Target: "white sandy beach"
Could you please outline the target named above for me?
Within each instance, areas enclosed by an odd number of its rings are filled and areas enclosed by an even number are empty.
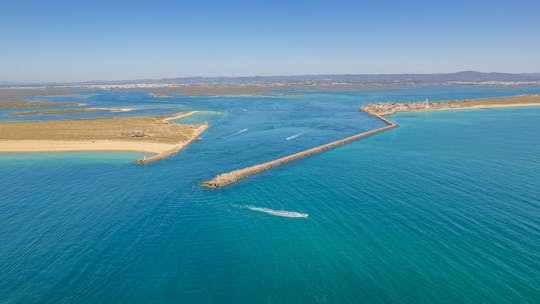
[[[174,148],[177,145],[171,144],[142,142],[124,141],[101,140],[89,141],[69,141],[47,140],[0,140],[0,152],[50,152],[73,151],[130,151],[152,153],[160,153]]]

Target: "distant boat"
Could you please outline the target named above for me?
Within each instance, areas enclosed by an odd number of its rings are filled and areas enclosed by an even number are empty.
[[[281,210],[277,210],[266,208],[249,205],[239,205],[233,204],[230,206],[232,206],[236,208],[241,208],[248,209],[253,211],[260,212],[275,216],[293,218],[309,218],[309,214],[292,211]]]
[[[237,135],[241,134],[248,131],[250,129],[246,128],[241,130],[240,130],[224,137],[222,138],[227,138]]]
[[[231,136],[240,134],[245,132],[249,130],[250,129],[246,128],[241,130],[240,130],[232,134],[231,135]]]
[[[298,137],[306,133],[308,133],[306,132],[308,131],[304,132],[293,135],[286,138],[284,139],[286,140],[290,140]]]

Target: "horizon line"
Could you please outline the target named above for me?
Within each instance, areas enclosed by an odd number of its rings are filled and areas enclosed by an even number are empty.
[[[493,71],[487,72],[472,70],[459,70],[461,71],[449,72],[415,73],[405,73],[401,72],[395,73],[326,73],[302,74],[284,74],[260,75],[262,74],[234,76],[230,75],[210,76],[173,76],[167,77],[145,78],[123,79],[104,79],[61,81],[22,81],[0,80],[0,85],[31,85],[72,84],[80,84],[102,82],[129,82],[152,81],[160,81],[172,79],[213,79],[211,78],[228,79],[257,78],[288,77],[298,77],[321,76],[395,76],[418,75],[447,75],[465,73],[492,74],[521,75],[540,75],[540,72],[499,72]]]

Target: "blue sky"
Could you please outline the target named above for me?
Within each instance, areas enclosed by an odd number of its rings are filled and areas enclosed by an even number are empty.
[[[136,1],[46,1],[4,0],[0,5],[0,81],[63,81],[131,79],[191,76],[215,76],[365,73],[424,73],[469,70],[508,72],[540,72],[540,0],[490,1],[423,1],[419,0],[399,1],[257,1],[191,1]]]

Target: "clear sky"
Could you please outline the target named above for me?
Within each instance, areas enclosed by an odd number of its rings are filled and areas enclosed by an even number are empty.
[[[0,81],[65,81],[133,79],[191,76],[215,76],[365,73],[423,73],[468,70],[507,72],[540,72],[540,0],[481,0],[425,1],[419,0],[381,1],[283,1],[279,0],[221,1],[196,0],[170,1],[157,0],[141,1],[88,0],[53,1],[2,0],[0,4]]]

